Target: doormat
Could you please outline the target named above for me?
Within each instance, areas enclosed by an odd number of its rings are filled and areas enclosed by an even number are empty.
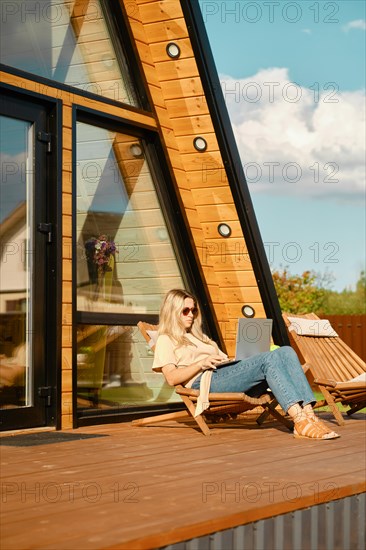
[[[76,433],[54,432],[46,432],[44,433],[22,434],[11,436],[0,437],[0,446],[5,446],[26,447],[73,441],[104,437],[109,437],[105,434],[86,434]]]

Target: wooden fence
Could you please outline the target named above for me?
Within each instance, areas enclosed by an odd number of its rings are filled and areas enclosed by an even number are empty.
[[[359,314],[361,315],[325,315],[322,317],[329,320],[332,326],[339,336],[343,340],[366,362],[366,315]]]

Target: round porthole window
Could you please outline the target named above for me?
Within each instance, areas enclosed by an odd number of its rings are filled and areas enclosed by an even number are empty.
[[[229,225],[225,223],[220,223],[218,226],[218,231],[221,236],[227,238],[231,235],[231,229]]]
[[[207,148],[207,143],[205,139],[201,137],[196,137],[193,142],[195,149],[200,152],[204,152]]]
[[[140,144],[139,143],[135,143],[130,146],[130,151],[133,157],[137,158],[141,158],[143,155],[143,150]]]
[[[166,48],[167,53],[171,58],[176,59],[174,58],[179,58],[181,51],[179,47],[176,43],[172,42],[168,43],[168,44]]]
[[[249,305],[243,305],[241,309],[243,316],[247,318],[253,318],[255,315],[255,311],[253,307]]]

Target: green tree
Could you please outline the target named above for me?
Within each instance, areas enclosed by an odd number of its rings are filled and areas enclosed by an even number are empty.
[[[329,291],[326,292],[326,298],[322,308],[320,311],[321,314],[366,314],[366,277],[365,272],[362,271],[359,279],[357,282],[355,291],[349,289],[345,289],[341,292]]]
[[[327,274],[322,276],[312,271],[306,271],[301,275],[292,275],[286,268],[281,271],[276,270],[272,273],[274,284],[282,311],[301,314],[313,312],[322,316],[329,314],[366,314],[366,273],[362,271],[355,290],[345,289],[341,292],[337,292],[329,289],[331,282],[331,275]]]
[[[325,306],[327,291],[322,285],[318,275],[314,272],[310,271],[306,271],[301,275],[291,275],[286,268],[281,271],[275,270],[272,275],[276,291],[282,311],[301,314],[320,311]]]

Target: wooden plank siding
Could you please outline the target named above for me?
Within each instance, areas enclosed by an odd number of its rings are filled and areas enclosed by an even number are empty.
[[[50,85],[40,83],[24,77],[11,74],[6,72],[0,71],[0,78],[3,83],[15,86],[21,89],[41,94],[47,97],[61,99],[64,106],[71,108],[73,104],[91,109],[98,110],[110,115],[139,124],[143,125],[148,128],[156,129],[157,125],[153,116],[148,113],[137,112],[126,108],[122,105],[118,105],[103,103],[85,96],[78,94],[76,89],[75,92],[61,89],[57,87],[57,82]],[[71,167],[71,157],[63,160]],[[71,128],[71,110],[68,115]]]
[[[234,354],[236,324],[244,303],[249,303],[255,308],[257,316],[265,317],[264,309],[225,171],[203,89],[179,0],[168,0],[163,2],[156,0],[120,0],[125,6],[132,32],[152,96],[160,101],[156,109],[157,121],[161,129],[191,232],[193,242],[228,352]],[[171,60],[165,51],[168,41],[173,41],[182,49],[178,60]],[[218,236],[217,225],[221,222],[228,222],[232,229],[232,235],[228,240]],[[194,136],[203,136],[209,145],[205,153],[196,152],[193,146]]]

